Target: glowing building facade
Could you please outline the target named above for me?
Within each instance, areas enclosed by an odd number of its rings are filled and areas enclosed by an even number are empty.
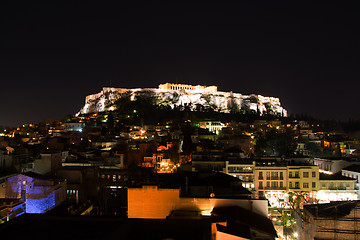
[[[316,197],[320,203],[327,203],[333,201],[341,201],[358,200],[358,196],[356,188],[356,184],[357,180],[349,177],[343,176],[339,173],[337,174],[320,174],[320,179],[319,181],[320,185],[320,189],[317,193]]]
[[[24,173],[9,177],[5,183],[5,198],[20,199],[25,203],[26,213],[44,213],[54,208],[59,205],[65,200],[66,196],[66,181],[62,181],[45,179],[40,175],[32,173]]]
[[[198,85],[194,86],[192,85],[182,84],[164,83],[166,84],[161,84],[159,85],[159,89],[166,90],[181,90],[192,91],[196,91],[206,93],[216,93],[217,91],[217,87],[215,86],[204,86]]]

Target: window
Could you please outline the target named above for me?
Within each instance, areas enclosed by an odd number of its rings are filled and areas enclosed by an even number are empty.
[[[299,171],[295,172],[295,177],[298,178],[299,176],[299,172],[297,172]]]
[[[292,177],[292,172],[290,170],[289,174],[289,177]]]
[[[259,182],[259,189],[263,189],[263,182]]]
[[[280,172],[280,180],[283,180],[283,172]]]
[[[303,172],[303,176],[304,178],[308,178],[309,176],[309,172]]]
[[[316,182],[312,182],[312,188],[316,188]]]
[[[278,182],[271,182],[271,187],[276,188],[278,187]]]
[[[346,188],[350,188],[350,183],[346,183]]]
[[[283,182],[280,182],[280,188],[283,188]]]
[[[271,172],[271,179],[274,180],[278,180],[278,172]]]
[[[312,177],[315,178],[316,176],[316,172],[314,171],[312,171]]]
[[[271,182],[267,181],[267,187],[270,187],[270,183]]]
[[[269,180],[270,180],[270,172],[266,172],[266,179]]]
[[[260,171],[259,174],[259,179],[262,180],[263,178],[263,172]]]
[[[289,182],[289,188],[292,188],[292,182]]]
[[[303,182],[303,188],[309,188],[309,183],[305,182],[304,184]]]
[[[324,183],[322,183],[322,189],[325,189],[326,188],[326,184]]]
[[[299,182],[295,182],[295,188],[298,189],[300,188],[299,185],[300,187]]]

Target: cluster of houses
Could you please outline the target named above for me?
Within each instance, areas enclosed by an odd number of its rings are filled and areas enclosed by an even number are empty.
[[[0,222],[6,222],[25,213],[52,213],[58,211],[71,215],[115,215],[137,219],[203,219],[211,219],[211,233],[220,239],[235,235],[244,239],[270,239],[302,236],[298,239],[306,239],[307,235],[317,237],[327,234],[357,234],[356,226],[352,231],[342,224],[323,232],[317,221],[328,221],[322,211],[323,206],[341,209],[335,203],[348,203],[346,213],[336,215],[338,220],[354,213],[359,197],[360,163],[357,159],[358,140],[332,132],[319,131],[319,126],[302,121],[258,120],[247,123],[238,122],[204,121],[194,122],[189,119],[179,125],[169,122],[161,125],[123,126],[120,131],[114,131],[108,122],[110,118],[107,113],[76,117],[66,122],[43,122],[37,125],[27,124],[18,128],[4,131],[0,137]],[[295,145],[293,156],[256,156],[255,151],[257,139],[268,131],[286,132],[291,131]],[[284,217],[290,211],[296,214],[296,224],[285,223]],[[238,216],[233,216],[234,212],[248,213],[254,221],[246,221]],[[234,231],[236,227],[246,228],[241,233]],[[314,156],[314,145],[321,154]]]

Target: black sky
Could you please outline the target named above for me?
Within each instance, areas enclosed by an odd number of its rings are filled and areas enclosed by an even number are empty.
[[[74,114],[82,107],[86,95],[99,92],[103,86],[131,88],[140,87],[157,87],[159,83],[173,82],[208,85],[217,85],[219,90],[248,94],[252,93],[279,97],[284,107],[291,113],[306,112],[312,116],[324,119],[360,119],[359,102],[359,16],[356,5],[344,3],[306,3],[302,1],[254,1],[250,3],[224,2],[151,2],[111,3],[104,1],[74,1],[70,4],[63,1],[33,2],[34,1],[0,3],[0,77],[1,81],[0,104],[0,125],[17,125],[28,122],[37,122],[43,119],[59,119],[68,114]]]

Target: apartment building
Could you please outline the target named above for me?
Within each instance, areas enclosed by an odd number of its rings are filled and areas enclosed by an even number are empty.
[[[257,196],[261,198],[264,197],[268,199],[271,206],[274,207],[286,207],[286,193],[288,189],[287,186],[287,166],[281,166],[271,165],[269,166],[256,166],[254,171],[255,183],[255,191]]]
[[[249,190],[255,190],[255,180],[254,175],[255,165],[255,161],[245,161],[247,160],[242,161],[238,161],[234,160],[236,161],[225,161],[225,173],[240,179],[243,183],[242,186]]]
[[[319,166],[287,166],[288,176],[288,187],[290,192],[309,192],[318,191],[320,186],[319,185]]]

